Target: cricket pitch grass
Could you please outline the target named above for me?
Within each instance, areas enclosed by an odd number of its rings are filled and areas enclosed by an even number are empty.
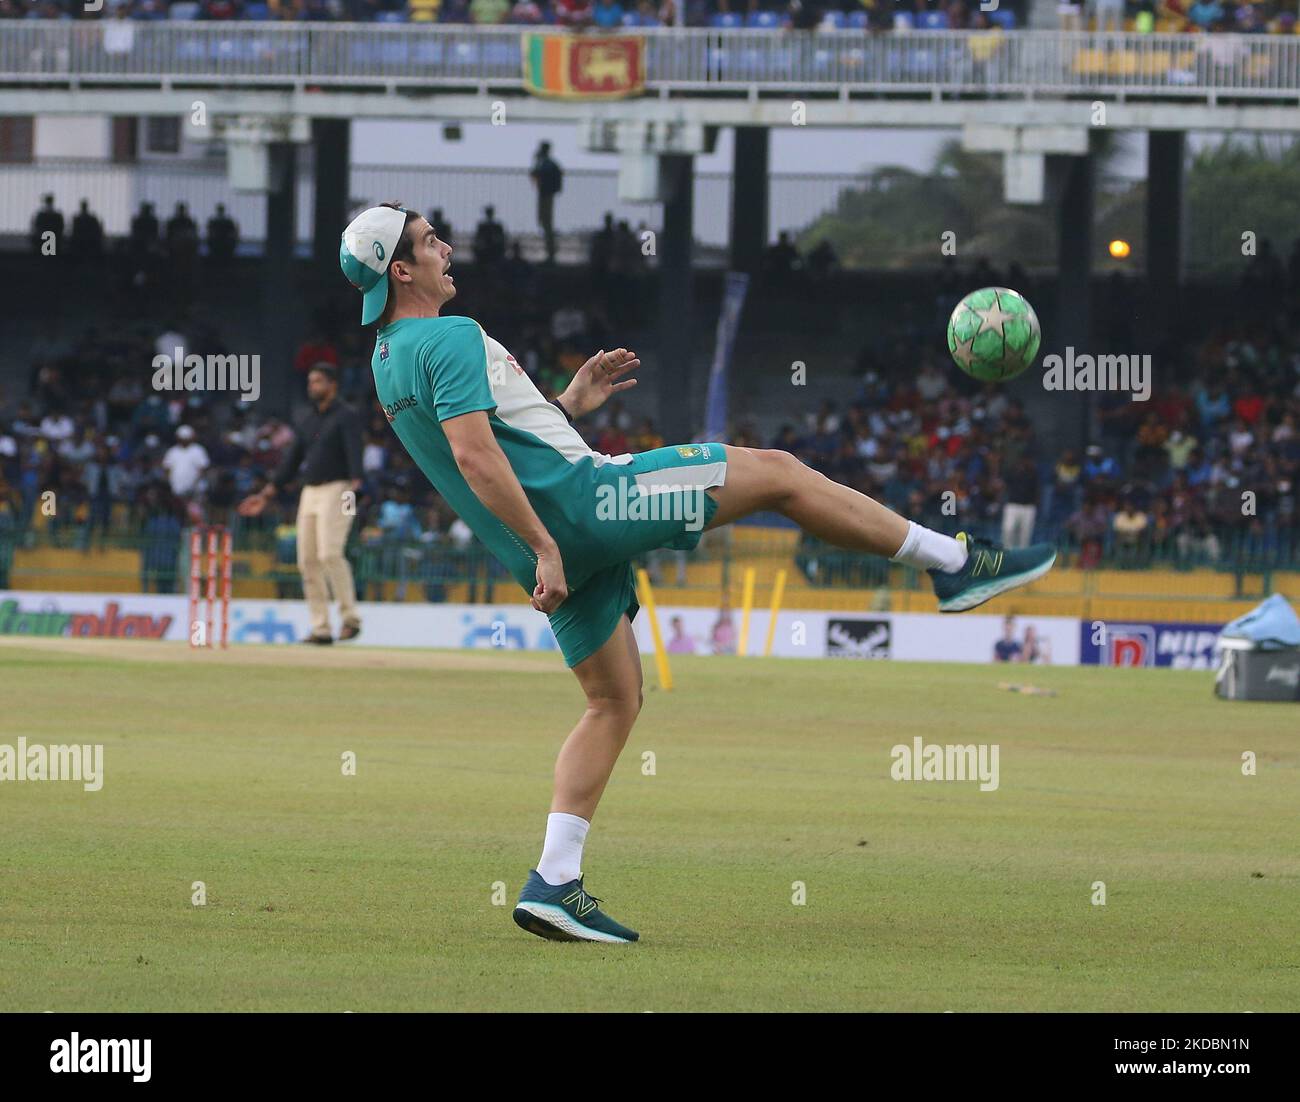
[[[583,706],[576,683],[555,654],[248,647],[210,655],[146,642],[21,642],[0,645],[1,744],[102,744],[103,788],[65,781],[0,781],[0,1007],[14,1011],[585,1011],[1283,1011],[1300,1009],[1300,726],[1294,706],[1217,702],[1208,672],[1017,667],[1013,679],[1056,691],[1055,697],[1000,692],[1007,667],[876,662],[674,657],[675,691],[659,692],[648,661],[646,705],[606,793],[586,848],[587,887],[643,939],[631,947],[549,943],[523,933],[510,921],[514,899],[541,846],[554,755]],[[891,749],[925,743],[998,745],[998,788],[981,792],[978,781],[893,781]]]

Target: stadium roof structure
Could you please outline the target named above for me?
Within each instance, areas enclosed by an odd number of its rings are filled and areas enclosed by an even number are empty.
[[[774,32],[767,30],[637,29],[645,40],[646,95],[635,99],[602,104],[525,96],[519,28],[413,24],[98,22],[10,21],[0,27],[0,106],[5,113],[189,110],[184,97],[200,88],[219,112],[362,118],[488,119],[493,99],[512,96],[511,115],[537,121],[575,121],[595,113],[620,118],[682,117],[706,125],[791,125],[792,99],[805,103],[804,125],[926,127],[1023,122],[1027,99],[1043,126],[1089,125],[1093,102],[1106,102],[1108,128],[1300,130],[1300,36],[1184,35],[1033,31]]]
[[[461,122],[491,121],[506,103],[511,121],[582,124],[588,148],[622,154],[620,197],[634,202],[659,197],[659,156],[705,152],[719,126],[960,128],[965,149],[1002,154],[1008,201],[1042,202],[1047,155],[1085,155],[1092,129],[1163,131],[1300,131],[1300,36],[1117,34],[1047,31],[814,31],[658,28],[629,31],[644,42],[645,93],[630,99],[593,101],[536,97],[524,89],[524,36],[519,28],[448,25],[9,21],[0,28],[0,115],[172,114],[188,118],[202,101],[198,141],[221,137],[239,152],[231,178],[260,191],[268,178],[263,151],[272,142],[308,142],[311,119],[412,118]]]

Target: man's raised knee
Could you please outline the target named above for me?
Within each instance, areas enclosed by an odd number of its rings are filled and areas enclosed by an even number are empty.
[[[763,476],[766,487],[767,508],[779,509],[795,490],[799,476],[808,469],[790,452],[777,449],[764,449],[755,451],[763,466]]]

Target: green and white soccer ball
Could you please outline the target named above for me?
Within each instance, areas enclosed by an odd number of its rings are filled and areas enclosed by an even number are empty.
[[[1033,363],[1039,351],[1041,336],[1039,323],[1031,304],[1017,292],[1008,288],[990,287],[974,291],[964,297],[954,310],[947,326],[947,345],[958,367],[972,377],[985,382],[1005,381],[1018,376]]]

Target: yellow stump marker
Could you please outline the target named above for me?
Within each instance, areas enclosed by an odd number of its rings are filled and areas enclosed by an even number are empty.
[[[652,589],[647,572],[643,569],[637,569],[636,575],[642,603],[648,615],[654,648],[657,671],[661,688],[665,691],[671,691],[673,686],[671,671],[657,616]]]
[[[771,656],[777,623],[777,619],[781,606],[786,578],[786,572],[783,568],[777,572],[773,590],[769,622],[764,651],[764,656]]]
[[[748,641],[750,618],[753,605],[755,582],[755,569],[751,567],[744,570],[743,581],[742,612],[737,651],[739,656],[746,656],[748,651]]]

